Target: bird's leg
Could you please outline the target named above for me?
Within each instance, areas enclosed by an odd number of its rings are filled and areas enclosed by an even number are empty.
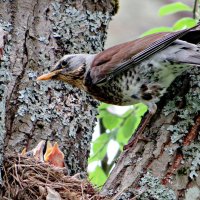
[[[145,116],[141,121],[139,126],[138,127],[136,131],[132,136],[127,145],[125,145],[123,149],[126,150],[133,146],[135,144],[136,144],[139,139],[143,139],[143,137],[141,135],[146,127],[147,125],[150,121],[154,114],[156,113],[157,107],[155,103],[148,104],[149,106],[149,110],[147,114]]]

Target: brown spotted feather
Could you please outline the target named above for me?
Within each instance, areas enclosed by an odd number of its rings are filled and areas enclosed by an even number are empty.
[[[136,39],[136,40],[117,45],[113,47],[109,48],[102,52],[98,54],[97,55],[94,60],[91,67],[91,71],[90,75],[93,79],[93,81],[100,79],[110,72],[115,69],[116,66],[120,63],[122,63],[127,60],[131,58],[131,57],[147,48],[150,44],[162,38],[167,34],[170,32],[161,32],[163,33],[158,33],[146,36],[142,38]]]

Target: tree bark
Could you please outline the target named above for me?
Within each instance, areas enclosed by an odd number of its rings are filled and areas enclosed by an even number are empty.
[[[0,186],[2,182],[2,178],[3,160],[4,144],[5,134],[5,108],[6,102],[7,86],[6,86],[8,82],[7,71],[6,66],[1,65],[0,76]],[[3,56],[3,51],[4,47],[5,39],[6,34],[0,26],[0,62]]]
[[[168,91],[168,94],[163,97],[158,107],[158,111],[146,129],[143,134],[149,140],[145,141],[138,141],[137,144],[130,149],[122,153],[101,192],[101,194],[115,197],[112,199],[163,199],[167,200],[180,199],[190,199],[197,200],[200,196],[200,144],[200,139],[199,135],[200,129],[200,95],[199,90],[200,72],[199,67],[195,67],[190,73],[178,78]]]
[[[0,1],[0,26],[6,33],[0,30],[0,54],[3,47],[3,57],[0,56],[1,62],[0,69],[0,166],[2,166],[4,147],[6,152],[11,151],[20,152],[25,146],[30,150],[41,138],[59,142],[65,155],[67,167],[71,175],[80,172],[86,172],[91,138],[95,120],[97,102],[83,92],[62,83],[49,82],[39,83],[35,81],[36,77],[45,71],[49,71],[52,66],[62,55],[70,53],[94,53],[103,50],[107,27],[112,15],[116,10],[117,1],[99,1],[95,3],[91,1],[66,1],[40,0],[34,1],[26,0]],[[199,167],[200,163],[200,147],[199,143],[200,115],[199,85],[200,75],[199,71],[196,67],[190,74],[178,79],[170,89],[168,94],[162,99],[158,111],[144,133],[149,141],[138,141],[134,147],[122,153],[101,193],[119,199],[130,199],[135,197],[139,199],[197,199],[200,195]]]
[[[160,200],[171,200],[175,199],[182,200],[200,200],[200,128],[200,68],[195,66],[194,68],[177,79],[169,89],[167,94],[162,99],[158,106],[158,111],[145,130],[143,134],[147,140],[144,141],[140,140],[130,149],[122,153],[118,160],[107,181],[101,190],[101,194],[112,197],[113,200],[118,199],[136,199],[147,200],[151,199]],[[195,12],[193,17],[198,19],[198,15]]]
[[[12,1],[0,1],[0,27],[7,32],[7,40],[3,50],[3,57],[1,58],[0,87],[0,163],[2,167],[3,151],[3,145],[5,148],[5,152],[12,151],[20,152],[25,147],[30,150],[41,140],[57,141],[65,155],[65,159],[69,174],[71,175],[82,172],[86,172],[91,140],[96,118],[98,102],[83,92],[68,85],[63,83],[50,82],[36,82],[36,77],[50,70],[57,60],[65,54],[76,53],[94,53],[102,51],[106,35],[107,27],[113,13],[115,13],[116,5],[116,1],[99,1],[95,3],[88,1],[39,0],[35,1],[25,0],[16,0]]]

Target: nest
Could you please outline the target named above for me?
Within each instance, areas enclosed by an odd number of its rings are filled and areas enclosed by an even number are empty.
[[[65,175],[64,170],[60,168],[53,167],[48,164],[39,162],[32,158],[23,157],[18,155],[6,155],[4,165],[3,186],[0,190],[0,199],[30,200],[34,200],[38,199],[43,200],[62,200],[60,199],[69,200],[101,200],[106,198],[101,197],[87,180],[83,180],[79,179],[74,176],[69,176]]]

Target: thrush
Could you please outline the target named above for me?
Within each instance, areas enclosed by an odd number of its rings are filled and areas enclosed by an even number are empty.
[[[29,151],[27,152],[26,150],[28,149],[24,148],[21,153],[22,157],[23,156],[31,157],[40,162],[46,162],[56,167],[65,167],[64,159],[64,155],[62,151],[60,149],[57,142],[52,146],[52,144],[48,141],[41,140],[36,146],[36,147]]]
[[[198,44],[200,41],[200,30],[196,30],[200,26],[200,22],[197,25],[191,28],[174,32],[161,32],[150,35],[128,42],[114,46],[97,54],[77,54],[65,55],[56,63],[55,67],[52,71],[37,78],[37,80],[60,80],[66,82],[71,85],[85,91],[91,95],[96,99],[106,103],[123,106],[124,105],[132,105],[141,102],[147,105],[149,109],[149,114],[146,118],[142,126],[138,129],[138,133],[142,132],[157,108],[156,104],[160,99],[177,76],[181,75],[185,71],[193,66],[200,66],[200,48]]]

